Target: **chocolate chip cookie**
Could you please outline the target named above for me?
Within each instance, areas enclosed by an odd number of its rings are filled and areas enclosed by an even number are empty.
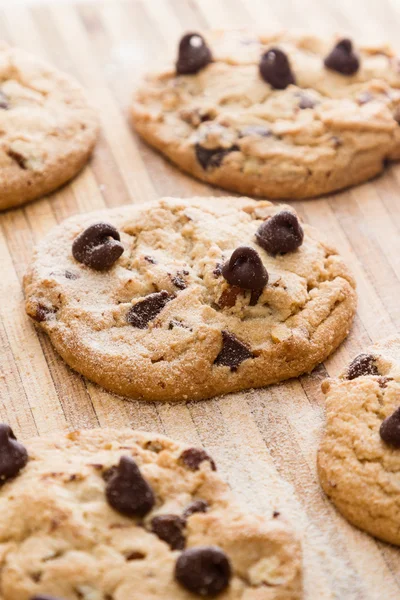
[[[323,390],[326,395],[326,430],[318,453],[318,466],[320,481],[325,492],[345,518],[358,527],[385,541],[400,545],[400,489],[399,484],[400,462],[400,338],[396,336],[374,345],[367,353],[362,353],[355,358],[340,378],[327,380],[323,384]]]
[[[248,388],[264,386],[309,371],[328,356],[347,335],[355,312],[356,298],[353,278],[337,252],[323,241],[316,230],[300,222],[292,208],[244,198],[196,198],[189,200],[165,198],[155,202],[75,216],[54,229],[38,247],[24,282],[27,313],[50,337],[55,347],[70,366],[107,389],[131,397],[149,400],[176,400],[199,399]]]
[[[69,76],[60,72],[21,50],[0,43],[0,130],[1,134],[0,155],[0,210],[15,206],[52,192],[77,174],[87,161],[95,144],[98,128],[98,121],[93,109],[89,107],[81,87]]]
[[[365,181],[381,172],[387,159],[398,159],[400,155],[400,72],[398,59],[389,47],[359,47],[350,39],[301,36],[284,33],[269,36],[243,30],[210,32],[204,35],[194,32],[186,34],[180,42],[175,64],[147,77],[135,96],[132,106],[133,122],[140,135],[182,169],[202,180],[239,193],[274,198],[305,198],[330,192]]]
[[[160,600],[182,600],[209,597],[220,597],[227,600],[298,600],[302,597],[301,566],[301,550],[294,534],[281,518],[254,516],[239,508],[227,486],[218,476],[214,462],[204,450],[182,446],[162,436],[129,430],[90,430],[31,440],[24,446],[17,441],[8,425],[0,425],[0,475],[4,483],[0,489],[1,525],[0,585],[2,600],[101,600]]]

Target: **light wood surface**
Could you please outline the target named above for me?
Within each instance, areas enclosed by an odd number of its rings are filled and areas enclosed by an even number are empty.
[[[56,354],[46,336],[36,332],[24,313],[21,280],[34,246],[52,226],[73,213],[134,202],[145,202],[161,195],[208,195],[214,191],[180,173],[137,139],[127,122],[127,106],[136,82],[148,65],[174,48],[181,31],[201,28],[258,24],[270,28],[286,26],[304,28],[323,34],[334,31],[346,32],[368,41],[383,40],[398,42],[399,0],[197,0],[137,0],[73,4],[61,1],[27,7],[11,1],[0,12],[0,36],[53,62],[57,66],[73,74],[85,85],[102,122],[102,134],[92,163],[76,180],[53,196],[0,215],[0,419],[10,423],[18,435],[24,438],[53,431],[101,426],[126,426],[157,431],[193,444],[204,444],[241,500],[260,511],[280,510],[298,531],[303,541],[305,576],[305,599],[310,600],[391,600],[400,598],[400,550],[376,541],[350,526],[338,515],[319,487],[316,472],[316,451],[323,420],[323,397],[320,390],[321,379],[338,373],[354,353],[400,328],[400,165],[391,167],[383,177],[360,187],[323,199],[293,203],[304,219],[324,231],[346,257],[358,281],[359,309],[350,337],[333,356],[309,376],[263,390],[246,392],[208,401],[178,405],[132,402],[114,397],[71,371]]]

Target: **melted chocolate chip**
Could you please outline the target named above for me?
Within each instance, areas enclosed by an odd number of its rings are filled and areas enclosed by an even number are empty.
[[[214,460],[210,457],[206,451],[201,448],[194,448],[189,448],[184,451],[183,452],[180,457],[185,466],[194,471],[198,470],[202,462],[207,461],[209,462],[213,471],[217,469]]]
[[[231,568],[229,560],[223,551],[216,546],[188,548],[178,558],[175,568],[175,577],[182,586],[191,592],[203,596],[214,596],[220,593],[228,587],[231,576]]]
[[[348,76],[355,74],[359,70],[360,62],[358,57],[354,52],[351,40],[346,38],[339,41],[326,58],[325,57],[324,63],[327,68]]]
[[[302,244],[304,236],[303,230],[296,216],[291,211],[281,211],[261,224],[255,235],[257,243],[271,255],[282,254],[295,251]]]
[[[183,517],[186,519],[196,513],[204,513],[208,511],[209,506],[207,502],[203,500],[199,499],[194,501],[187,506],[183,513]]]
[[[8,99],[6,95],[3,91],[0,90],[0,109],[2,109],[6,110],[9,108],[9,104]]]
[[[107,482],[106,489],[106,497],[109,504],[113,508],[118,512],[129,517],[143,517],[153,508],[155,501],[153,491],[142,475],[134,460],[128,456],[122,456],[118,465],[113,471]]]
[[[212,149],[208,149],[203,147],[197,143],[195,147],[196,157],[198,161],[204,170],[215,168],[219,167],[225,157],[231,152],[239,150],[239,146],[234,145],[227,149],[221,148]]]
[[[255,306],[257,303],[261,295],[263,290],[252,290],[249,304],[251,306]]]
[[[16,476],[28,461],[28,454],[26,448],[21,443],[17,441],[12,429],[6,424],[0,424],[0,485],[4,484],[9,479]]]
[[[267,137],[271,136],[272,134],[271,130],[266,127],[267,126],[259,125],[251,125],[243,127],[242,127],[239,134],[240,137],[250,136]]]
[[[176,72],[181,75],[194,74],[196,73],[208,65],[212,60],[212,54],[203,37],[197,33],[188,33],[181,38],[178,53],[178,58],[176,64]]]
[[[231,371],[236,371],[241,363],[245,360],[254,357],[252,353],[247,346],[240,341],[235,335],[227,331],[222,331],[222,348],[215,360],[213,364],[220,366],[226,366],[230,367]]]
[[[259,65],[259,70],[262,78],[275,89],[284,89],[291,84],[295,84],[295,79],[291,69],[289,61],[286,54],[281,50],[277,48],[271,48],[262,55]]]
[[[381,438],[386,444],[395,448],[400,448],[400,408],[397,408],[393,414],[385,419],[382,423],[380,427],[379,433]]]
[[[120,235],[116,228],[111,224],[100,222],[90,226],[81,233],[74,241],[72,247],[72,254],[77,261],[95,270],[101,271],[109,269],[118,259],[124,251],[124,248],[120,241]]]
[[[31,317],[36,321],[39,322],[43,322],[47,320],[50,316],[55,314],[56,310],[54,308],[50,308],[40,303],[39,303],[36,308],[35,314]]]
[[[230,285],[237,286],[244,289],[255,290],[262,290],[268,282],[268,274],[263,264],[259,255],[256,250],[248,246],[240,246],[232,254],[229,260],[222,266],[222,275]]]
[[[150,321],[152,321],[162,310],[165,306],[173,297],[167,291],[163,290],[163,291],[151,294],[150,294],[142,300],[135,304],[128,312],[126,318],[128,323],[137,328],[141,329],[145,329]]]
[[[152,532],[165,542],[174,550],[182,550],[185,546],[186,541],[184,536],[185,520],[179,516],[171,514],[167,514],[153,517],[151,524]]]
[[[348,368],[346,377],[348,380],[352,380],[361,376],[371,375],[374,376],[380,375],[375,362],[375,357],[369,354],[360,354],[351,362]]]

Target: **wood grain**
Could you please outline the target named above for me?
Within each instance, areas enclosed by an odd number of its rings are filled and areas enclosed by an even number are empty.
[[[303,540],[305,575],[305,596],[307,600],[392,600],[400,598],[400,567],[399,550],[374,540],[350,526],[336,512],[319,487],[316,472],[316,451],[323,421],[323,399],[319,385],[324,376],[337,374],[355,352],[400,328],[400,165],[391,166],[384,176],[358,188],[322,199],[294,203],[305,220],[324,231],[351,265],[358,284],[359,308],[352,332],[341,348],[311,375],[270,388],[197,403],[174,405],[132,402],[111,395],[71,371],[58,356],[45,336],[36,332],[24,313],[21,280],[34,246],[52,226],[74,213],[135,202],[146,202],[160,195],[224,195],[182,174],[139,141],[128,124],[127,108],[132,90],[147,66],[175,48],[176,40],[184,30],[210,27],[263,25],[267,28],[286,27],[304,28],[326,34],[339,30],[367,40],[389,40],[396,46],[400,5],[397,0],[301,0],[159,0],[144,0],[68,3],[61,1],[27,7],[10,2],[0,12],[0,35],[6,40],[43,57],[81,80],[101,118],[102,134],[92,162],[75,181],[52,196],[0,216],[0,345],[0,418],[10,423],[19,436],[43,435],[51,431],[102,426],[127,426],[158,431],[189,443],[202,444],[215,456],[221,470],[241,500],[266,514],[278,509],[296,528]]]

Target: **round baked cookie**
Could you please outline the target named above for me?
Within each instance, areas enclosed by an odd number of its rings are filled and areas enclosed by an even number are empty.
[[[358,527],[387,542],[400,545],[400,336],[395,336],[381,342],[355,358],[341,378],[325,380],[323,390],[326,395],[326,428],[321,443],[318,456],[318,468],[321,484],[325,492],[345,518]]]
[[[98,121],[93,109],[89,107],[81,87],[69,76],[60,72],[20,49],[13,48],[4,43],[0,43],[0,129],[1,133],[0,156],[0,210],[19,205],[31,200],[52,192],[77,174],[87,161],[95,144],[98,130]]]
[[[285,32],[274,35],[266,35],[244,30],[208,32],[204,34],[188,34],[181,40],[177,63],[147,77],[135,95],[131,110],[134,125],[142,137],[185,171],[202,180],[239,193],[274,198],[305,198],[323,194],[365,181],[381,172],[387,159],[398,159],[400,155],[400,80],[399,61],[389,47],[353,47],[351,40],[295,35]]]
[[[186,200],[166,198],[153,202],[75,216],[51,231],[37,248],[24,282],[27,313],[50,337],[55,347],[70,366],[107,389],[126,396],[149,400],[192,400],[273,383],[310,371],[333,351],[348,333],[355,312],[356,298],[353,278],[337,252],[324,243],[316,230],[300,223],[292,208],[244,198],[202,198]]]
[[[0,474],[3,484],[0,490],[0,583],[2,600],[128,600],[181,600],[215,596],[225,600],[299,600],[302,596],[301,551],[296,536],[278,513],[263,517],[244,512],[217,473],[214,461],[203,449],[184,446],[162,436],[129,430],[96,429],[32,439],[24,446],[16,440],[10,428],[3,424],[0,428]]]

